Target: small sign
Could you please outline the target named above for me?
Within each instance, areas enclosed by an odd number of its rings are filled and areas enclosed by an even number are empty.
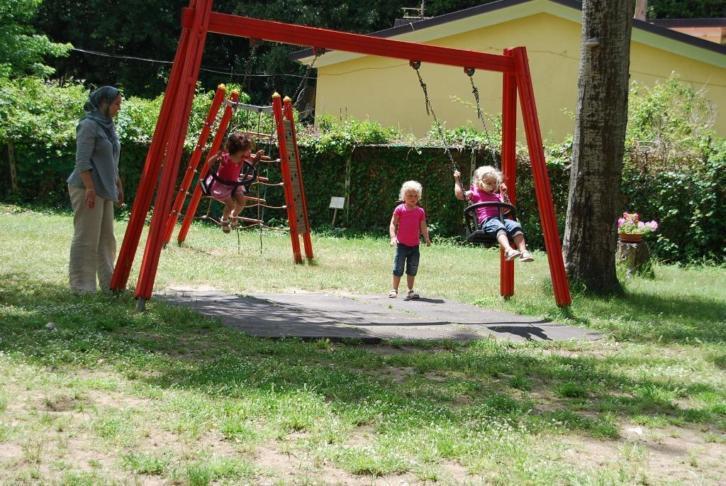
[[[345,204],[345,197],[331,197],[330,205],[329,208],[332,209],[343,209]]]

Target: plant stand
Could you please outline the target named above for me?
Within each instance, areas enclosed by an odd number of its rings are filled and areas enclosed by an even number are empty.
[[[616,259],[617,265],[625,268],[626,277],[630,278],[634,275],[643,276],[653,278],[654,274],[652,267],[650,249],[645,241],[635,242],[626,242],[619,239],[617,248]]]

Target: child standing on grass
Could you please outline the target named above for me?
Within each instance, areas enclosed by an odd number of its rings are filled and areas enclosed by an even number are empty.
[[[425,210],[417,205],[422,196],[422,185],[415,181],[405,181],[400,190],[399,199],[404,202],[398,205],[393,212],[389,227],[390,241],[391,246],[396,246],[396,252],[394,260],[392,284],[392,289],[389,293],[389,298],[396,298],[398,294],[398,288],[405,268],[408,291],[406,299],[418,299],[419,295],[414,290],[414,281],[417,273],[420,256],[419,247],[421,233],[428,247],[431,243],[426,222]]]
[[[534,261],[531,253],[527,250],[523,231],[520,223],[514,220],[505,218],[499,219],[499,207],[480,207],[476,209],[478,226],[482,230],[489,235],[495,236],[498,242],[505,252],[505,259],[509,261],[520,256],[520,261],[527,262]],[[454,172],[455,185],[454,189],[456,197],[461,200],[466,200],[473,204],[481,202],[508,202],[507,187],[502,181],[502,174],[492,166],[481,166],[475,170],[471,187],[469,191],[464,191],[461,184],[459,171]],[[513,249],[508,238],[512,239],[518,249]]]

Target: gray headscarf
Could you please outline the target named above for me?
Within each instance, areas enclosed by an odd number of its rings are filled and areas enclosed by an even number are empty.
[[[112,144],[115,155],[120,149],[120,143],[116,132],[113,120],[100,111],[100,107],[104,102],[108,105],[112,103],[121,93],[117,88],[110,86],[104,86],[97,89],[90,94],[88,99],[84,106],[85,116],[80,120],[88,119],[92,120],[98,124],[104,131]]]

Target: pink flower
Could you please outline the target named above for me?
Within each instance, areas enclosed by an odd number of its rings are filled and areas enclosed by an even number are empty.
[[[653,220],[654,221],[648,221],[650,222],[646,223],[646,226],[650,228],[651,231],[656,231],[658,228],[658,224],[657,222]]]
[[[625,224],[625,218],[622,218],[622,217],[618,219],[618,228],[619,228]]]

